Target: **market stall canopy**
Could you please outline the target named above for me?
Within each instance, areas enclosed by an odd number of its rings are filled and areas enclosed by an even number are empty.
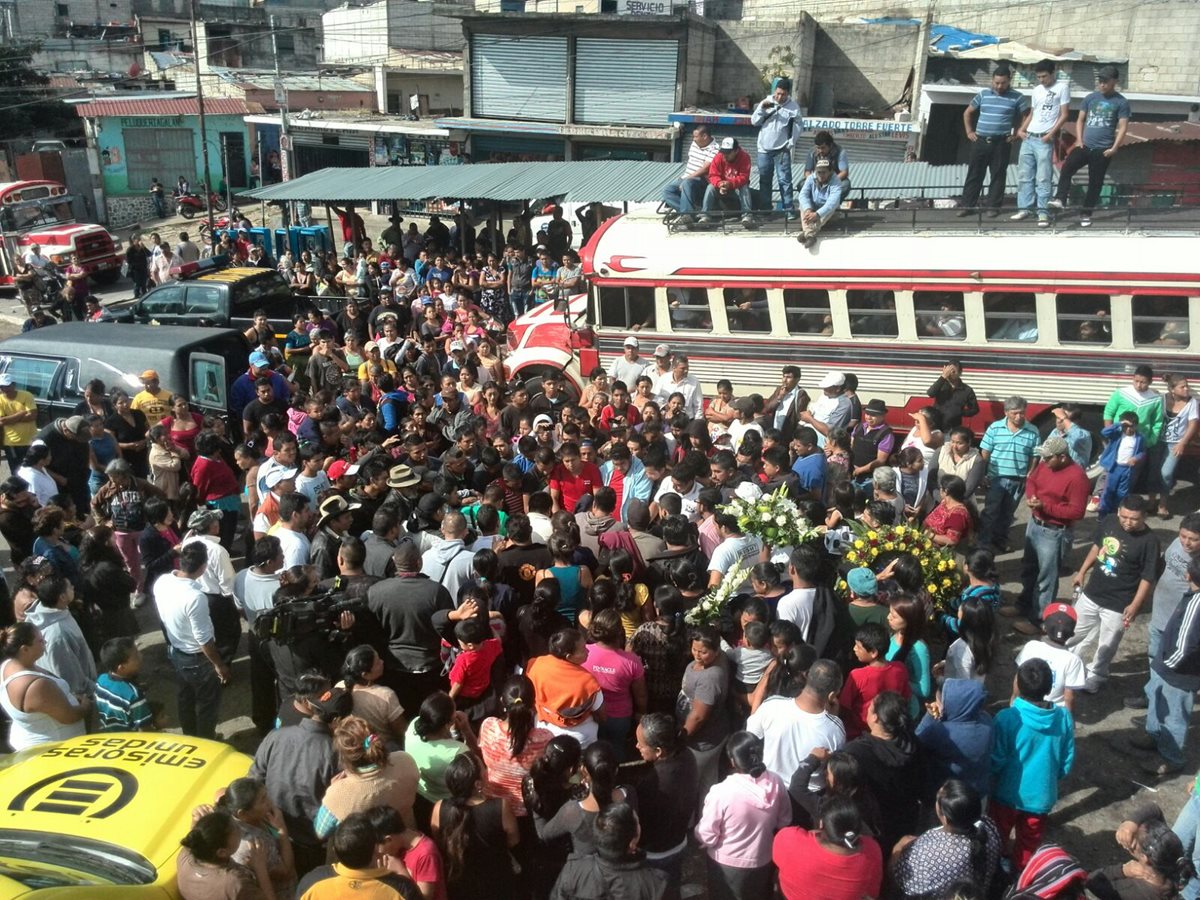
[[[449,199],[486,200],[512,202],[534,198],[561,197],[564,202],[644,202],[660,200],[663,187],[683,173],[684,163],[618,160],[544,162],[322,169],[296,179],[241,193],[265,202],[362,203],[373,201]]]

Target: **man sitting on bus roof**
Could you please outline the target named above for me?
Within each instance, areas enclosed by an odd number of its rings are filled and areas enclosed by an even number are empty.
[[[691,214],[701,205],[708,182],[708,176],[712,161],[719,149],[706,126],[700,124],[693,131],[685,172],[679,179],[670,183],[663,190],[663,204],[680,214],[681,223],[691,223]]]
[[[702,206],[703,214],[699,219],[700,223],[707,224],[713,221],[712,213],[718,204],[724,207],[736,201],[740,209],[742,224],[749,226],[754,225],[749,191],[750,157],[733,137],[725,137],[720,142],[718,154],[713,158],[708,177],[709,185],[705,192]]]
[[[800,198],[801,220],[803,234],[799,240],[805,248],[813,246],[822,227],[836,211],[840,205],[842,197],[842,181],[834,176],[832,164],[828,158],[820,158],[816,161],[813,173],[808,176],[803,185]]]

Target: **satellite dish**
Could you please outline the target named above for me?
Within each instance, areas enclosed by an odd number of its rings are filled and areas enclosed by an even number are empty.
[[[142,73],[142,69],[139,63],[135,61],[130,66],[127,73],[129,77],[136,77]]]

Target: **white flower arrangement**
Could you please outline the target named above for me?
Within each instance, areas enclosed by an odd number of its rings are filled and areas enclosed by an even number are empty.
[[[692,609],[687,612],[684,618],[686,623],[692,625],[710,624],[718,621],[722,613],[745,579],[753,564],[747,565],[739,561],[731,567],[718,585],[707,592]]]
[[[803,542],[820,534],[820,529],[809,526],[801,514],[796,503],[788,497],[786,487],[781,487],[773,493],[753,500],[736,497],[718,510],[735,517],[743,533],[759,537],[763,543],[772,547],[796,546]]]

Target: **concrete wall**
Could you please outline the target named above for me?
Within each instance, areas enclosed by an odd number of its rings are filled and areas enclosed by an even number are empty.
[[[362,7],[346,7],[333,10],[322,15],[323,49],[323,61],[366,61],[378,58],[386,58],[388,43],[388,5],[387,0]]]
[[[123,76],[127,75],[132,65],[136,62],[140,67],[143,56],[142,43],[129,41],[110,41],[74,38],[52,38],[43,41],[41,49],[31,57],[34,68],[48,72],[70,72],[92,70],[103,73],[117,73]]]
[[[872,25],[821,23],[817,31],[812,71],[814,96],[821,98],[822,104],[832,98],[833,110],[815,109],[818,114],[829,113],[873,117],[890,116],[889,106],[899,100],[911,76],[921,32],[919,26]]]
[[[23,38],[38,39],[53,35],[57,25],[73,22],[80,24],[105,24],[113,22],[130,23],[134,18],[131,0],[20,0],[13,5],[13,24],[15,34]],[[66,3],[68,15],[64,17],[57,16],[58,3]]]
[[[716,105],[723,106],[745,95],[757,100],[765,96],[770,86],[763,79],[761,69],[772,59],[772,52],[779,48],[776,58],[790,51],[796,60],[792,74],[794,95],[802,106],[808,105],[810,100],[812,65],[816,35],[816,23],[804,13],[794,20],[764,19],[723,20],[718,22],[719,30],[716,39],[713,81]]]
[[[1130,59],[1127,89],[1132,91],[1200,95],[1200,69],[1195,62],[1195,48],[1200,45],[1200,5],[1190,0],[1164,0],[1155,3],[1110,5],[1102,8],[1087,0],[1057,0],[1053,3],[1031,0],[997,4],[986,0],[946,0],[890,3],[868,0],[850,10],[843,0],[805,0],[804,8],[822,24],[848,16],[911,16],[923,20],[932,10],[934,22],[987,33],[1046,49],[1075,49]],[[742,0],[742,17],[775,18],[779,0]]]
[[[412,50],[461,51],[465,45],[461,20],[434,14],[434,3],[414,0],[388,0],[388,39],[390,47]]]
[[[409,113],[408,101],[409,95],[416,94],[429,97],[429,114],[448,115],[459,114],[463,109],[463,80],[461,72],[448,73],[410,70],[402,71],[387,70],[386,75],[386,94],[399,96],[399,108],[384,111],[403,114]]]

